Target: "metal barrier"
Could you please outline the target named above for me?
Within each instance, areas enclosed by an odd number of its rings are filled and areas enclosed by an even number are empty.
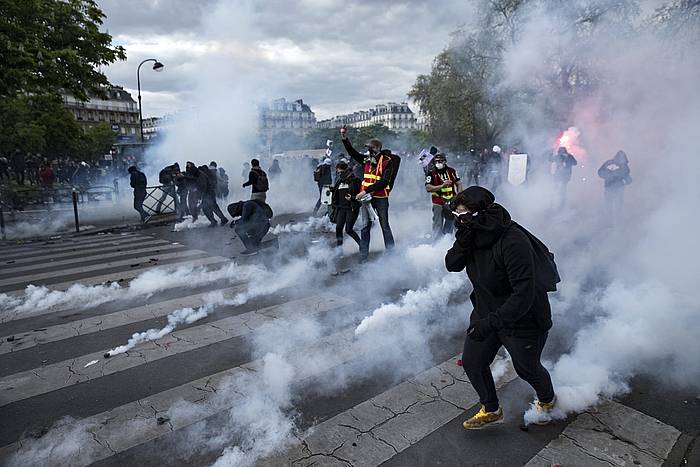
[[[179,207],[179,201],[176,195],[176,188],[174,184],[172,185],[162,185],[150,187],[147,187],[146,196],[143,203],[143,208],[150,216],[173,213],[177,214]],[[145,221],[146,222],[150,221],[150,217]]]

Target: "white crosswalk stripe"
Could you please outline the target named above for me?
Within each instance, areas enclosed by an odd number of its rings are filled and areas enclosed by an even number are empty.
[[[39,366],[13,373],[6,371],[0,379],[0,417],[13,407],[27,407],[59,390],[80,402],[81,387],[113,378],[125,385],[134,384],[130,377],[141,368],[151,370],[167,363],[168,357],[187,358],[202,349],[237,338],[254,339],[266,325],[283,322],[285,326],[326,315],[334,325],[323,331],[322,337],[284,351],[294,365],[294,387],[313,387],[317,376],[368,357],[374,352],[392,353],[390,347],[364,345],[355,338],[353,321],[345,316],[348,309],[365,306],[335,292],[298,291],[293,300],[274,293],[262,297],[275,304],[245,312],[237,307],[222,305],[208,321],[184,326],[158,340],[141,343],[126,353],[107,359],[102,356],[109,346],[97,352],[76,350]],[[388,382],[361,402],[354,400],[332,415],[316,421],[311,428],[296,434],[296,442],[258,461],[256,465],[340,465],[377,466],[416,446],[437,431],[443,429],[479,401],[455,357],[414,375],[405,376],[399,381]],[[141,387],[124,400],[89,409],[82,419],[45,434],[46,442],[60,438],[60,432],[78,428],[84,432],[81,458],[46,457],[43,465],[73,465],[114,458],[117,463],[121,454],[155,443],[214,416],[223,417],[241,395],[231,388],[231,380],[264,376],[264,359],[246,349],[235,363],[227,361],[203,377],[187,376],[154,391]],[[15,257],[18,261],[0,272],[0,277],[11,271],[21,274],[0,280],[0,287],[53,280],[60,281],[47,287],[63,291],[76,282],[90,285],[123,278],[122,286],[143,272],[143,268],[113,271],[154,257],[175,261],[162,268],[169,271],[181,265],[217,267],[231,260],[147,236],[134,236],[81,239],[75,244],[25,246]],[[609,402],[592,411],[578,415],[561,434],[533,456],[527,465],[662,465],[679,437],[678,430],[619,403]],[[67,306],[19,313],[2,312],[0,324],[26,318],[51,319],[49,326],[11,334],[0,331],[0,361],[9,361],[24,354],[39,355],[46,347],[66,345],[63,341],[99,338],[122,327],[162,318],[180,308],[205,306],[210,292],[221,292],[227,300],[247,291],[248,283],[216,283],[216,288],[178,297],[122,305],[117,300],[107,313],[83,317]],[[0,441],[0,464],[5,464],[14,454],[23,452],[37,440],[20,437],[16,429],[12,438]],[[498,361],[503,370],[498,386],[505,386],[516,377],[511,365]],[[41,272],[40,261],[65,269]],[[124,254],[139,255],[131,260],[113,260]],[[76,281],[62,279],[71,275],[82,276]],[[9,295],[21,297],[21,290],[15,289]],[[29,419],[17,421],[29,428]],[[13,323],[16,329],[31,324]],[[89,248],[77,253],[76,245]]]

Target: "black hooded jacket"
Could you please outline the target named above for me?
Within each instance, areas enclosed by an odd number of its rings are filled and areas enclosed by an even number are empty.
[[[472,218],[467,227],[458,227],[455,244],[447,253],[445,259],[447,271],[458,272],[465,269],[473,287],[470,299],[474,308],[470,318],[471,323],[480,319],[487,319],[490,325],[500,333],[507,335],[529,336],[542,334],[551,328],[551,310],[546,291],[537,289],[535,278],[535,262],[532,245],[526,234],[513,223],[507,210],[494,202],[494,196],[487,190],[477,186],[468,187],[464,193],[470,200],[470,209],[478,208],[478,215]],[[499,259],[495,259],[494,245],[500,238]]]
[[[604,185],[607,190],[611,190],[620,189],[631,182],[629,163],[626,155],[624,151],[618,151],[614,158],[604,162],[598,171],[598,175],[604,179]]]

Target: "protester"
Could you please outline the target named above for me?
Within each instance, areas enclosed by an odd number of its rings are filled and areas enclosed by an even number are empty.
[[[251,168],[248,176],[248,180],[242,185],[243,189],[251,185],[252,189],[250,199],[262,201],[264,203],[266,200],[266,193],[269,189],[269,182],[266,174],[260,166],[260,163],[258,159],[251,159]]]
[[[321,205],[322,193],[323,187],[332,185],[332,167],[331,169],[332,161],[330,158],[326,157],[321,162],[314,170],[313,175],[317,184],[319,196],[317,201],[313,210],[313,215],[317,214]]]
[[[134,201],[133,205],[135,210],[139,213],[142,222],[145,222],[150,218],[143,208],[143,201],[145,200],[146,196],[147,179],[145,174],[138,170],[136,166],[132,166],[127,169],[130,175],[130,185],[133,189]]]
[[[160,214],[164,202],[169,195],[173,200],[174,204],[179,204],[176,199],[175,188],[175,180],[177,175],[180,171],[179,163],[175,162],[175,163],[162,169],[159,173],[159,181],[161,185],[161,189],[162,193],[156,205],[155,212],[156,214]],[[179,206],[174,206],[176,212]]]
[[[179,171],[174,176],[174,181],[176,189],[176,194],[178,198],[177,208],[177,221],[181,222],[186,215],[191,215],[188,204],[188,193],[189,183],[185,176],[186,175]]]
[[[39,171],[40,161],[38,155],[33,155],[29,154],[26,158],[25,166],[27,179],[31,185],[39,185]]]
[[[274,180],[279,178],[281,174],[281,168],[278,159],[274,159],[270,168],[269,169],[269,174],[270,178]]]
[[[270,229],[270,221],[273,216],[272,208],[263,201],[257,200],[241,201],[230,204],[227,209],[232,218],[231,227],[233,228],[246,249],[241,254],[246,256],[256,254],[261,248],[262,240]]]
[[[39,171],[39,174],[38,174],[41,185],[44,189],[49,189],[49,190],[53,188],[53,184],[55,180],[55,175],[52,169],[48,164],[44,164]]]
[[[16,183],[20,185],[24,185],[25,177],[25,167],[26,169],[25,157],[19,149],[16,149],[13,154],[11,158],[11,164],[13,172],[15,176]]]
[[[395,243],[389,222],[389,196],[398,171],[400,161],[399,157],[391,153],[390,149],[383,149],[381,140],[371,139],[368,143],[368,152],[366,156],[355,150],[347,136],[347,130],[344,126],[340,131],[342,141],[347,152],[357,163],[364,164],[362,188],[356,199],[361,202],[368,197],[372,198],[360,209],[363,225],[361,232],[360,261],[365,262],[368,258],[372,223],[368,209],[375,209],[381,227],[386,251],[394,248]]]
[[[483,164],[482,156],[473,148],[471,148],[467,157],[466,172],[466,182],[467,186],[478,185]]]
[[[558,209],[562,208],[566,205],[567,186],[572,177],[572,167],[577,165],[577,160],[569,153],[565,147],[559,147],[557,153],[551,155],[550,160],[552,167],[552,175],[557,186],[558,198]]]
[[[224,168],[218,167],[216,161],[211,161],[209,168],[216,174],[217,184],[216,193],[216,197],[222,200],[224,200],[228,197],[229,193],[229,178]]]
[[[446,156],[442,153],[436,153],[433,158],[433,169],[426,178],[425,186],[426,192],[431,193],[432,205],[432,225],[433,239],[437,239],[443,235],[451,233],[453,229],[454,220],[450,206],[450,202],[456,194],[463,190],[463,185],[454,168],[448,166]]]
[[[463,423],[465,429],[478,429],[490,424],[502,422],[503,416],[490,366],[501,346],[505,346],[511,357],[516,373],[533,387],[537,394],[536,408],[543,412],[550,412],[555,404],[555,395],[549,373],[542,365],[540,359],[552,322],[547,290],[535,277],[544,270],[544,265],[535,263],[534,243],[527,232],[512,220],[506,209],[495,202],[494,194],[484,188],[473,186],[458,194],[453,202],[457,229],[456,241],[445,257],[446,269],[451,272],[466,271],[474,289],[469,298],[473,306],[462,357],[463,368],[480,399],[481,410]]]
[[[353,228],[359,214],[360,206],[360,202],[356,200],[356,196],[361,190],[361,180],[354,176],[352,171],[346,162],[339,162],[336,166],[336,181],[333,188],[332,201],[332,210],[331,219],[336,225],[336,246],[340,248],[343,244],[343,232],[347,233],[360,247],[360,238]]]
[[[200,172],[203,177],[202,188],[202,208],[205,214],[211,223],[211,227],[216,227],[217,225],[214,215],[218,216],[220,221],[221,226],[228,224],[228,220],[221,210],[216,200],[216,196],[218,185],[218,180],[216,167],[216,163],[212,161],[209,166],[204,165],[199,168]]]
[[[632,180],[630,176],[629,162],[626,153],[620,149],[613,158],[604,162],[598,170],[598,176],[604,179],[605,201],[609,211],[610,218],[614,221],[618,219],[621,214],[624,200],[624,190],[626,185],[630,184]]]
[[[485,155],[484,160],[484,177],[486,186],[495,192],[500,186],[502,182],[502,177],[503,165],[501,155],[502,150],[498,145],[494,145],[491,151],[484,150]]]
[[[193,222],[198,220],[200,201],[201,203],[201,195],[200,186],[202,185],[199,170],[193,162],[189,161],[186,164],[186,170],[182,177],[186,187],[187,195],[187,206]]]
[[[9,173],[9,162],[7,158],[3,156],[1,157],[0,158],[0,182],[4,180],[5,179],[10,180],[11,177]]]

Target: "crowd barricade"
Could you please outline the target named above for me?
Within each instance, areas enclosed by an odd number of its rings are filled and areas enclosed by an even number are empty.
[[[146,197],[143,203],[143,208],[149,216],[153,216],[173,213],[177,214],[179,201],[176,195],[176,189],[175,185],[161,185],[157,186],[147,187],[146,192]],[[150,221],[150,218],[145,221]]]

